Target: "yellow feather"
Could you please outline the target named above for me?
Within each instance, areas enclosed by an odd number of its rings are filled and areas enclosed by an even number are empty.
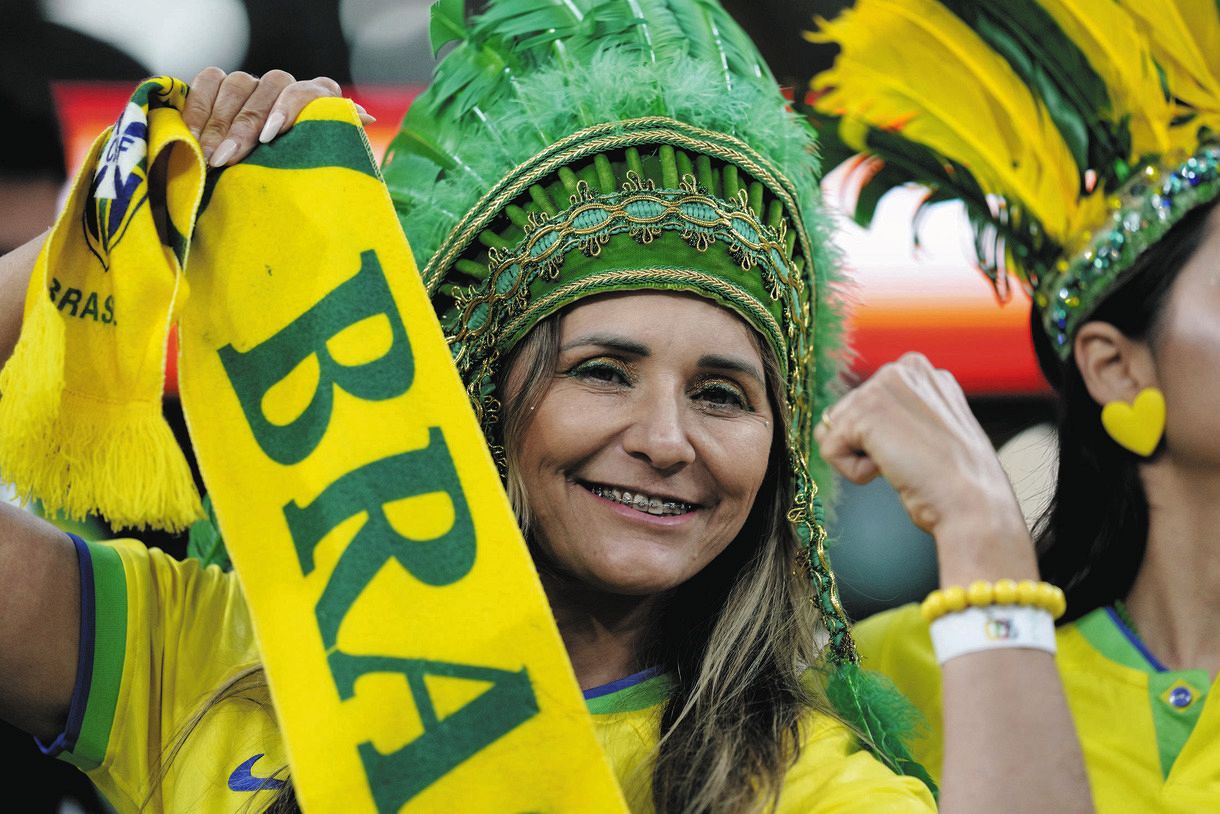
[[[1040,4],[1069,38],[1076,44],[1107,87],[1113,107],[1107,117],[1117,121],[1126,116],[1131,116],[1132,158],[1151,153],[1160,153],[1170,148],[1168,124],[1173,115],[1151,58],[1148,40],[1137,27],[1132,17],[1113,0],[1038,0]]]
[[[837,42],[843,48],[833,68],[817,78],[814,90],[826,92],[817,102],[818,109],[885,129],[901,124],[903,136],[965,166],[988,194],[997,194],[1024,207],[1053,239],[1064,242],[1077,218],[1080,171],[1049,116],[1005,60],[994,52],[962,21],[934,0],[864,0],[832,22],[819,21],[821,31],[810,39]]]
[[[1192,150],[1196,145],[1198,128],[1203,125],[1220,130],[1220,13],[1215,0],[1121,0],[1122,6],[1142,23],[1150,42],[1154,57],[1164,72],[1171,94],[1183,103],[1182,113],[1192,112],[1196,114],[1195,119],[1179,129],[1176,140],[1181,149]]]

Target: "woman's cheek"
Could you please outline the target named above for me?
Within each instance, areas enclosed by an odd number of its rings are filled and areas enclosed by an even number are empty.
[[[1167,439],[1181,451],[1208,452],[1207,457],[1220,460],[1220,370],[1220,321],[1213,315],[1207,316],[1182,314],[1175,324],[1173,333],[1162,345],[1157,367],[1167,406]]]

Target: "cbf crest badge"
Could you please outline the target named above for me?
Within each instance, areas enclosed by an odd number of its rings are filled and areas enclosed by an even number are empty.
[[[113,128],[110,136],[104,147],[90,186],[89,201],[84,213],[84,229],[88,245],[105,269],[110,269],[110,254],[122,239],[132,219],[147,198],[147,183],[148,128],[146,108],[133,100],[129,102]]]
[[[110,268],[110,254],[122,239],[133,218],[147,199],[148,151],[148,111],[164,107],[182,108],[188,89],[184,82],[167,76],[144,82],[135,92],[114,126],[100,156],[89,190],[89,201],[85,209],[83,226],[88,245],[106,270]]]

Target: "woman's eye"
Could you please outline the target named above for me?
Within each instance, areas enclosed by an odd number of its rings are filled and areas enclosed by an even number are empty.
[[[606,360],[591,360],[581,363],[570,369],[568,375],[587,381],[614,384],[628,384],[630,379],[629,374],[622,366]]]
[[[696,391],[695,397],[708,404],[716,407],[748,410],[752,409],[744,393],[737,386],[727,383],[718,383],[707,383]]]

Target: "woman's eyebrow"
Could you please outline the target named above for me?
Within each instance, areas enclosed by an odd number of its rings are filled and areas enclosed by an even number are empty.
[[[715,355],[704,355],[698,361],[699,367],[706,368],[739,372],[749,376],[754,379],[761,385],[765,386],[765,380],[760,368],[748,361],[740,358]]]
[[[575,338],[560,346],[560,351],[566,351],[580,347],[593,346],[613,349],[630,354],[643,357],[649,356],[650,352],[647,346],[621,336],[604,334],[592,334]]]

